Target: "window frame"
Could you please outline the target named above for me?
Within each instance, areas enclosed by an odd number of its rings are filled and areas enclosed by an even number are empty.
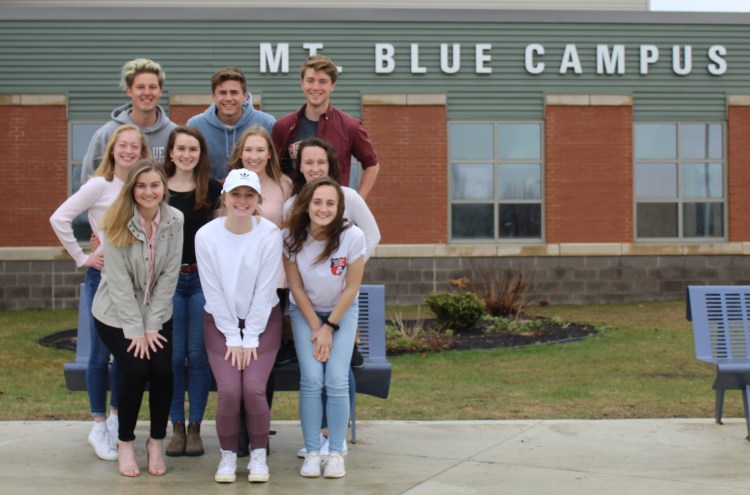
[[[77,125],[92,125],[96,126],[94,133],[107,121],[91,119],[83,119],[81,120],[68,120],[67,125],[67,168],[66,172],[67,176],[67,184],[66,199],[76,192],[73,189],[75,179],[73,171],[75,165],[82,165],[82,159],[77,161],[73,155],[74,145],[73,141],[74,137],[73,127]],[[81,222],[85,222],[88,231],[88,217],[85,211],[73,220],[74,228],[74,235],[76,231],[75,226]],[[85,246],[89,243],[90,237],[84,238],[77,238],[78,242]],[[86,147],[87,149],[91,139],[87,144]]]
[[[635,243],[695,244],[701,244],[721,242],[727,242],[729,238],[728,206],[727,139],[727,126],[725,121],[643,121],[633,122],[633,175],[632,191],[633,203],[633,238]],[[677,198],[650,198],[646,199],[638,198],[636,178],[636,169],[639,164],[656,165],[676,165],[676,179]],[[672,158],[639,158],[636,153],[636,129],[638,125],[676,125],[676,156]],[[697,125],[707,126],[719,125],[722,131],[721,158],[681,158],[682,125]],[[709,198],[686,198],[683,189],[683,172],[685,165],[698,164],[712,164],[717,162],[722,168],[722,195],[721,199]],[[638,237],[638,207],[639,203],[660,204],[677,204],[677,237]],[[684,233],[684,205],[689,204],[700,204],[722,204],[722,224],[723,236],[686,237]]]
[[[545,130],[544,121],[540,120],[452,120],[448,122],[447,145],[447,188],[446,195],[447,207],[448,242],[452,244],[479,244],[483,245],[500,244],[544,244],[546,237],[545,144]],[[484,200],[452,199],[453,178],[452,166],[463,164],[492,164],[493,198]],[[493,144],[492,149],[493,156],[491,160],[485,159],[453,159],[453,151],[451,147],[451,134],[453,125],[471,125],[473,124],[492,125]],[[500,169],[500,165],[538,165],[540,169],[540,199],[502,199],[499,191],[495,190],[498,185]],[[531,125],[539,125],[539,157],[534,159],[520,158],[504,159],[500,158],[498,137],[499,133],[499,126],[516,124]],[[458,204],[479,205],[486,205],[491,203],[493,207],[493,238],[456,238],[453,234],[453,206]],[[540,228],[539,237],[500,237],[499,214],[499,208],[504,204],[519,204],[526,205],[531,204],[540,206]]]

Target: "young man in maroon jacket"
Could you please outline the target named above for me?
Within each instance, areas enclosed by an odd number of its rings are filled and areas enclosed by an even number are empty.
[[[338,74],[335,64],[327,57],[320,55],[314,55],[306,60],[301,67],[301,86],[307,102],[298,110],[279,119],[273,127],[272,135],[275,147],[281,161],[282,171],[288,175],[291,171],[299,143],[306,138],[317,136],[329,142],[336,149],[341,175],[341,185],[349,186],[352,154],[361,164],[363,171],[360,181],[358,192],[365,199],[375,183],[380,167],[375,149],[360,121],[334,107],[330,101],[330,95],[334,91]]]

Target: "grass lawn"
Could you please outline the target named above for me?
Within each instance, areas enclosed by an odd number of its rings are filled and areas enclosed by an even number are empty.
[[[713,366],[695,360],[691,327],[684,317],[684,302],[671,302],[539,307],[530,308],[529,313],[594,324],[602,330],[599,335],[580,342],[561,345],[539,345],[516,349],[450,351],[434,354],[416,354],[390,358],[393,365],[391,397],[386,400],[358,395],[358,418],[396,420],[497,419],[713,417]],[[88,419],[87,395],[82,392],[70,392],[65,387],[62,370],[63,363],[75,359],[72,352],[40,346],[36,342],[38,338],[76,325],[76,313],[72,311],[0,311],[0,420],[43,419]],[[297,419],[297,393],[283,392],[274,397],[273,419]],[[727,417],[743,417],[740,392],[729,392],[723,413]],[[216,396],[212,392],[207,418],[214,418]]]

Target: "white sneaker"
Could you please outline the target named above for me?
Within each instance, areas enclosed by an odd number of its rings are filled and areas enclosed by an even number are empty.
[[[340,478],[345,476],[345,465],[343,457],[341,452],[334,452],[329,455],[324,464],[324,471],[323,476],[326,478]]]
[[[328,438],[326,438],[325,442],[321,448],[320,455],[324,458],[328,457],[330,453],[330,443]],[[342,456],[346,456],[348,453],[348,449],[346,441],[344,439],[341,454]]]
[[[328,451],[328,447],[327,444],[328,440],[326,436],[320,433],[320,455],[323,456],[323,451],[324,447],[327,455]],[[307,449],[303,446],[302,448],[298,449],[297,454],[297,458],[305,458],[307,453]]]
[[[321,473],[321,464],[322,460],[320,454],[314,451],[306,454],[303,465],[300,470],[300,475],[309,478],[313,478],[320,477]]]
[[[329,442],[328,438],[321,433],[320,436],[320,453],[321,457],[326,458],[329,454]],[[303,447],[297,450],[297,454],[298,458],[304,458],[307,452],[307,448]],[[347,444],[345,439],[343,443],[342,455],[345,456],[348,454],[348,449]]]
[[[248,482],[268,482],[270,478],[269,470],[267,465],[266,458],[267,452],[265,448],[251,450],[248,466],[249,473],[248,478]]]
[[[119,428],[119,420],[118,415],[114,414],[110,414],[105,423],[113,446],[116,446],[119,438],[118,432]]]
[[[97,456],[103,460],[113,461],[118,459],[117,451],[112,442],[106,425],[104,422],[95,422],[88,436],[88,441],[94,449]]]
[[[237,458],[236,452],[221,450],[221,460],[215,474],[215,481],[221,483],[230,483],[235,482],[236,478]]]

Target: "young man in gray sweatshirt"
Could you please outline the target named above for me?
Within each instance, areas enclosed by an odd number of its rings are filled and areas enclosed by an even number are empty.
[[[159,64],[151,60],[142,58],[129,61],[122,67],[120,84],[132,101],[114,109],[111,114],[111,120],[98,129],[93,136],[82,162],[81,185],[92,175],[101,162],[103,153],[112,132],[122,124],[133,124],[140,128],[144,134],[153,158],[160,161],[164,158],[166,145],[169,134],[177,125],[168,118],[158,102],[162,95],[165,75]]]

